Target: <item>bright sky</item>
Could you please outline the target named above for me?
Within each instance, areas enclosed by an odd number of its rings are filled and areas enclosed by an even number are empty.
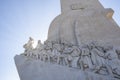
[[[60,14],[60,1],[58,0],[0,0],[0,39],[1,37],[0,42],[0,80],[20,80],[15,66],[13,57],[17,54],[19,54],[23,52],[24,50],[22,46],[26,43],[29,37],[30,36],[34,38],[36,40],[41,39],[39,40],[45,41],[47,37],[47,34],[49,26],[52,20],[59,14]],[[120,24],[120,0],[100,0],[104,7],[112,8],[115,11],[114,18],[119,26]]]

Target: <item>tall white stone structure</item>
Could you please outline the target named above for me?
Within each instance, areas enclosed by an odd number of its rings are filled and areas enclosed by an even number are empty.
[[[48,33],[48,38],[43,45],[39,39],[38,44],[36,48],[33,48],[33,46],[34,40],[30,37],[28,42],[23,46],[25,49],[24,53],[15,56],[15,63],[21,80],[120,80],[120,29],[113,19],[112,16],[114,12],[112,9],[106,9],[100,4],[98,0],[61,0],[61,14],[54,19],[50,26]]]
[[[100,4],[98,0],[61,0],[61,11],[62,13],[54,19],[55,20],[51,23],[50,28],[48,34],[48,40],[53,41],[61,41],[65,40],[66,41],[75,44],[79,44],[88,42],[93,41],[98,41],[108,43],[114,45],[120,45],[120,37],[118,37],[120,34],[120,28],[118,26],[114,21],[112,17],[112,16],[114,12],[112,9],[104,9],[102,5]]]

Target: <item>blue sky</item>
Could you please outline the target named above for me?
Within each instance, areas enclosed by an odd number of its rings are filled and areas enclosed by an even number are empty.
[[[20,80],[15,66],[13,57],[17,54],[19,54],[23,52],[24,50],[22,46],[26,43],[29,37],[30,36],[37,40],[39,39],[43,41],[46,40],[47,36],[48,29],[51,22],[59,13],[60,15],[60,1],[58,0],[0,0],[0,80]],[[120,0],[100,0],[100,1],[104,6],[105,7],[111,8],[115,11],[114,18],[119,26],[120,24]]]

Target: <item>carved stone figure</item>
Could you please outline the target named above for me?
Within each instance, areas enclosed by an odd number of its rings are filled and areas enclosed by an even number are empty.
[[[52,43],[51,42],[47,40],[47,41],[44,42],[45,48],[47,50],[52,49]]]
[[[34,41],[33,38],[29,37],[29,41],[23,46],[25,49],[25,53],[24,51],[25,55],[30,56],[32,55],[33,45]]]
[[[40,50],[41,50],[45,47],[44,46],[41,42],[41,40],[38,40],[38,43],[35,49]]]
[[[93,67],[92,66],[92,61],[91,63],[90,53],[89,49],[85,48],[82,48],[82,52],[80,61],[79,62],[81,66],[81,69],[85,70],[85,69]]]
[[[54,59],[56,63],[57,62],[58,65],[60,62],[60,54],[61,54],[58,50],[54,48],[52,52],[53,57],[53,61]]]
[[[81,55],[82,51],[80,51],[80,49],[76,46],[72,46],[72,50],[73,48],[71,55],[73,59],[72,58],[71,66],[77,68],[78,68],[78,62],[79,58]]]

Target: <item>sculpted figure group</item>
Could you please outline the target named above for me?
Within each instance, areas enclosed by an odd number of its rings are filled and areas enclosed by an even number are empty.
[[[93,72],[97,74],[105,75],[109,75],[115,78],[120,79],[120,48],[114,48],[113,46],[109,45],[106,44],[106,45],[99,44],[98,42],[93,42],[86,44],[78,45],[80,46],[64,42],[58,42],[52,41],[54,42],[46,41],[45,41],[43,45],[39,39],[37,46],[35,47],[37,48],[33,48],[32,45],[34,41],[31,37],[28,42],[24,45],[25,51],[22,55],[27,56],[27,57],[39,60],[46,62],[62,65],[74,68],[80,69],[84,71],[88,71]]]

